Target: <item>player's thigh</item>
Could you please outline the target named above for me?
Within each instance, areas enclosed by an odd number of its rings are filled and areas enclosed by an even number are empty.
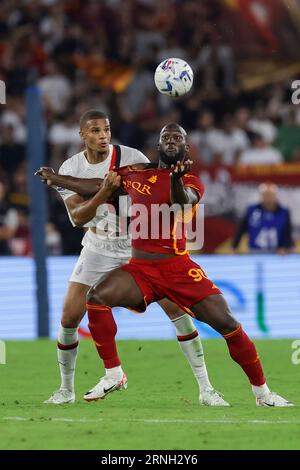
[[[237,321],[233,316],[225,299],[220,293],[216,295],[211,295],[190,307],[190,309],[195,315],[197,319],[208,324],[222,335],[227,334],[235,330],[240,325]]]
[[[144,303],[144,297],[134,278],[130,273],[119,268],[117,268],[107,275],[104,279],[92,286],[87,295],[87,303],[94,303],[108,305],[112,307],[117,306],[130,307],[134,308],[139,306]]]
[[[171,320],[175,320],[186,314],[186,312],[182,310],[179,306],[167,298],[164,298],[157,302],[169,318]]]
[[[61,323],[63,327],[70,328],[72,327],[75,328],[79,325],[81,320],[85,314],[86,310],[86,296],[90,286],[84,284],[73,282],[69,282],[68,288],[66,294],[64,301],[63,307],[63,311]]]
[[[102,255],[101,253],[92,251],[84,246],[74,267],[69,281],[90,286],[93,286],[97,281],[101,279],[110,272],[124,264],[129,260],[124,258],[109,256]]]

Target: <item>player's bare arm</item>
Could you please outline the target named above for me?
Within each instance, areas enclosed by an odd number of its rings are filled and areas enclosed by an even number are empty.
[[[42,167],[34,173],[35,175],[40,177],[41,181],[51,187],[59,186],[77,193],[80,197],[87,198],[94,196],[100,189],[103,183],[103,179],[97,178],[92,178],[90,179],[73,177],[69,175],[62,175],[56,174],[52,168],[48,167]],[[145,168],[146,165],[144,163],[140,164],[136,164],[129,167],[133,170],[137,169],[137,170]],[[117,197],[125,193],[119,185],[119,189],[114,193],[113,197]]]
[[[176,203],[182,205],[188,204],[195,205],[199,200],[199,194],[192,188],[183,185],[182,177],[186,174],[190,172],[192,161],[187,160],[183,162],[177,161],[176,165],[171,165],[170,180],[171,200],[172,204]]]
[[[77,194],[69,197],[66,201],[67,206],[74,222],[78,226],[82,226],[94,218],[96,214],[98,206],[106,202],[114,193],[120,186],[121,182],[121,177],[115,172],[110,172],[104,179],[102,184],[100,188],[96,194],[91,198],[86,200],[81,196]]]
[[[34,173],[35,175],[40,177],[42,182],[46,183],[48,186],[53,187],[58,186],[72,191],[85,198],[93,196],[99,191],[102,185],[103,179],[97,178],[87,179],[83,178],[79,178],[73,177],[69,175],[62,175],[56,174],[52,168],[48,167],[42,167]]]

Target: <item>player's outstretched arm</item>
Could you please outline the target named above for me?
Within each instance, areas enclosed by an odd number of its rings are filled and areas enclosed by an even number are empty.
[[[89,197],[94,196],[98,192],[102,185],[103,179],[96,178],[90,179],[78,178],[67,175],[62,175],[56,174],[52,168],[48,167],[42,167],[34,173],[35,175],[40,177],[42,182],[46,183],[49,187],[62,187],[72,191],[83,197]]]
[[[195,205],[199,200],[199,196],[197,192],[192,188],[184,186],[182,179],[182,177],[190,171],[192,163],[193,162],[189,160],[182,163],[178,161],[176,165],[171,166],[170,178],[171,182],[170,188],[171,192],[171,200],[172,204],[178,204],[182,206],[188,204]]]
[[[71,215],[73,222],[78,226],[83,226],[95,217],[97,210],[98,206],[108,201],[119,187],[120,187],[121,183],[121,178],[118,174],[114,172],[110,172],[104,179],[102,184],[98,192],[94,196],[87,200],[84,200],[84,198],[76,194],[68,198],[65,202]]]

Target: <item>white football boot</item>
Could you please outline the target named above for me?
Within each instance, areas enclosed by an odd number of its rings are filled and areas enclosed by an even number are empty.
[[[75,393],[70,391],[67,389],[59,389],[52,394],[48,400],[44,401],[45,404],[51,404],[58,405],[67,404],[71,404],[75,402]]]
[[[127,389],[127,378],[124,372],[121,380],[117,380],[113,377],[109,375],[106,375],[100,379],[99,383],[86,393],[83,398],[87,401],[96,401],[100,399],[104,399],[108,394],[119,390],[123,390]]]
[[[212,388],[206,388],[201,392],[199,396],[199,400],[201,405],[210,406],[218,406],[222,407],[226,406],[230,406],[230,404],[224,400],[221,393],[217,391]]]
[[[256,397],[256,405],[258,406],[279,407],[287,407],[294,406],[294,404],[285,399],[276,393],[274,392],[270,392],[257,399]]]

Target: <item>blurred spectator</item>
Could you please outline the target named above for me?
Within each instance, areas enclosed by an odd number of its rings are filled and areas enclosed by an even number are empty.
[[[25,158],[25,149],[24,145],[16,142],[14,138],[14,129],[12,125],[8,125],[6,126],[2,126],[0,134],[0,165],[6,172],[10,173],[14,172],[21,162],[23,162]]]
[[[54,1],[52,7],[48,10],[48,14],[44,16],[44,14],[41,18],[39,29],[44,41],[45,51],[52,52],[56,45],[62,40],[64,35],[64,31],[67,21],[67,16],[65,15],[63,2]]]
[[[292,230],[289,210],[281,205],[278,200],[278,193],[277,186],[271,183],[265,183],[260,185],[259,190],[260,198],[260,202],[249,206],[241,222],[233,242],[233,250],[237,249],[243,234],[248,233],[248,247],[251,252],[264,253],[276,253],[284,254],[289,252],[293,246],[292,237]]]
[[[22,98],[18,97],[13,97],[15,98],[10,98],[8,103],[4,108],[3,106],[3,111],[0,117],[0,125],[4,127],[12,126],[13,134],[13,139],[16,143],[20,144],[24,144],[26,138],[25,115],[24,103]]]
[[[50,191],[50,198],[51,202],[50,207],[50,215],[49,213],[50,226],[55,227],[55,230],[57,230],[61,237],[60,242],[61,247],[58,251],[61,249],[61,254],[70,255],[79,254],[82,248],[81,243],[83,235],[83,229],[78,227],[72,227],[68,217],[66,217],[66,212],[65,207],[59,195],[56,191]],[[57,236],[56,238],[55,244],[57,244]]]
[[[39,80],[38,85],[39,85],[46,104],[46,108],[48,107],[55,113],[61,113],[65,112],[68,102],[71,96],[71,85],[69,81],[59,70],[56,64],[52,61],[48,61],[46,65],[45,71],[46,73],[44,77]]]
[[[276,127],[271,120],[267,118],[264,104],[259,103],[256,109],[252,118],[248,122],[247,126],[248,130],[261,135],[263,139],[266,143],[271,144],[274,142],[277,132]]]
[[[25,162],[24,162],[16,169],[12,176],[11,181],[11,189],[8,195],[9,202],[16,207],[23,209],[28,210],[29,204],[29,199],[27,183],[27,166]]]
[[[216,30],[212,31],[208,34],[204,35],[201,46],[199,47],[197,57],[191,62],[193,69],[197,72],[199,71],[204,74],[205,78],[204,83],[207,88],[212,85],[208,83],[213,75],[215,79],[214,84],[224,92],[229,93],[233,92],[234,88],[235,70],[235,63],[233,51],[230,45],[225,43],[224,38],[222,41]]]
[[[245,131],[237,127],[234,117],[229,115],[225,115],[223,119],[223,131],[219,138],[220,152],[223,146],[222,163],[226,165],[235,165],[239,158],[240,154],[248,148],[250,144],[248,137]]]
[[[59,145],[64,146],[71,149],[68,151],[75,154],[81,143],[81,140],[79,134],[79,129],[78,120],[74,112],[70,112],[64,115],[62,120],[56,122],[50,127],[49,132],[49,139],[50,143],[54,146]]]
[[[165,58],[169,57],[173,57],[180,58],[184,60],[186,57],[186,53],[184,48],[179,44],[178,43],[177,38],[172,34],[170,34],[166,37],[164,47],[160,49],[157,55],[157,59],[158,63],[162,62]]]
[[[228,114],[224,116],[220,128],[216,128],[214,124],[214,117],[212,111],[205,110],[200,112],[197,123],[198,125],[198,129],[190,133],[190,142],[198,149],[199,157],[204,164],[216,164],[233,165],[237,162],[241,152],[248,148],[250,144],[249,140],[245,131],[237,127],[234,117]]]
[[[24,207],[18,207],[17,210],[18,223],[14,234],[10,240],[9,245],[10,243],[11,254],[15,256],[32,256],[32,250],[30,233],[29,220],[29,211]]]
[[[47,251],[48,255],[53,255],[57,256],[62,254],[62,239],[60,234],[54,224],[50,223],[49,222],[46,226],[46,243]]]
[[[98,108],[108,113],[112,119],[114,141],[141,149],[155,162],[157,157],[156,146],[157,131],[166,121],[177,121],[189,131],[194,168],[200,165],[269,164],[288,160],[299,162],[299,147],[300,106],[291,104],[291,80],[287,79],[251,90],[243,89],[240,78],[240,66],[246,57],[241,57],[232,26],[224,14],[225,2],[204,0],[72,0],[1,0],[0,17],[0,78],[6,82],[7,104],[0,107],[0,178],[7,178],[9,190],[8,201],[23,212],[20,216],[24,233],[28,224],[28,197],[26,179],[26,117],[24,94],[29,78],[35,73],[44,98],[47,140],[47,164],[57,169],[64,159],[80,151],[82,147],[78,132],[78,117],[89,108]],[[154,88],[153,73],[159,62],[170,56],[180,57],[188,61],[194,70],[194,84],[190,93],[182,98],[174,99],[158,93]],[[58,233],[63,237],[62,250],[64,254],[78,253],[81,232],[68,232],[69,221],[63,207],[59,210],[54,197],[50,197],[50,215],[54,213],[48,231],[54,245],[53,252],[60,253]],[[14,252],[27,252],[23,248]]]
[[[235,165],[237,162],[242,151],[248,148],[250,144],[246,132],[236,126],[233,115],[225,115],[220,128],[215,130],[214,134],[210,136],[210,146],[214,156],[214,159],[212,163],[216,163],[226,165]]]
[[[244,165],[264,165],[277,164],[283,162],[283,157],[279,150],[269,145],[262,135],[258,133],[252,133],[251,136],[252,144],[252,148],[247,149],[242,152],[238,161],[239,164]]]
[[[9,243],[12,255],[19,256],[30,256],[32,253],[30,234],[29,209],[29,199],[27,183],[27,167],[26,162],[22,162],[15,170],[12,175],[11,182],[11,189],[8,194],[8,202],[16,209],[17,215],[17,226],[13,236],[11,238]]]
[[[197,123],[197,130],[190,132],[190,142],[197,148],[201,162],[208,165],[213,163],[219,154],[220,150],[219,146],[215,144],[217,143],[220,135],[220,131],[215,127],[215,122],[213,114],[210,110],[204,110],[199,113]]]
[[[244,107],[240,107],[235,111],[234,116],[235,122],[237,127],[245,132],[249,131],[248,130],[248,123],[251,116],[251,112],[249,108]]]
[[[133,80],[129,86],[125,94],[124,99],[124,104],[123,111],[125,116],[128,115],[128,119],[134,119],[140,110],[144,103],[144,102],[148,95],[153,93],[153,67],[149,64],[149,60],[147,63],[140,59],[140,60],[135,63],[135,76]]]
[[[7,199],[7,188],[4,182],[0,181],[0,256],[12,254],[9,243],[12,238],[15,234],[18,227],[18,216],[17,212],[9,203]]]

